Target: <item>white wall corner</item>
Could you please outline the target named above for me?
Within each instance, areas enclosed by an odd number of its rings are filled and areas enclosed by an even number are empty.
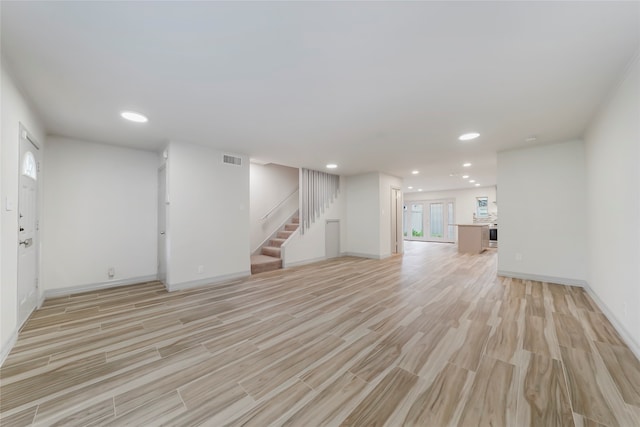
[[[619,322],[613,312],[591,288],[587,282],[584,287],[586,291],[620,335],[629,348],[640,361],[640,343],[636,342],[631,333],[625,328],[623,324]]]
[[[0,366],[1,368],[6,359],[15,345],[17,341],[19,331],[16,329],[5,343],[3,343],[2,348],[0,354]]]

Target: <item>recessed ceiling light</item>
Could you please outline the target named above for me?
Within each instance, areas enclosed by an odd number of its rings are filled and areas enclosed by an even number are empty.
[[[419,171],[417,170],[413,170],[411,173],[414,175],[419,174]]]
[[[475,183],[476,181],[472,179],[473,180],[469,180],[470,183]]]
[[[121,113],[121,117],[122,117],[127,120],[138,123],[144,123],[148,122],[148,118],[142,114],[130,111],[125,111]]]
[[[472,133],[466,133],[460,136],[458,139],[462,141],[465,141],[474,139],[480,136],[480,134],[475,132],[470,132]]]
[[[327,163],[326,168],[330,169],[334,169],[338,167],[337,164],[328,164]]]
[[[478,183],[476,183],[475,186],[480,186],[480,184]]]
[[[535,142],[537,139],[538,138],[534,136],[530,136],[526,138],[525,137],[525,142]]]
[[[463,175],[462,178],[464,179],[468,179],[469,177],[469,175]]]
[[[465,163],[461,166],[465,167],[469,167],[473,164],[469,163]]]
[[[413,189],[413,187],[412,186],[408,186],[408,189]]]
[[[417,190],[420,192],[422,192],[424,190],[420,188],[420,189]]]

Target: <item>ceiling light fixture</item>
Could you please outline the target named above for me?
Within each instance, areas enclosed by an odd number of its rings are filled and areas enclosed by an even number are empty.
[[[473,180],[469,180],[470,183],[475,183],[476,181],[472,179]]]
[[[525,137],[525,142],[535,142],[537,139],[538,138],[534,136],[530,136],[526,138]]]
[[[336,169],[338,167],[337,164],[333,164],[331,163],[326,165],[326,168],[331,169]]]
[[[481,185],[478,183],[475,184],[476,188],[477,187]]]
[[[124,111],[120,113],[121,117],[127,120],[138,123],[144,123],[148,122],[148,118],[145,116],[139,113],[130,111]]]
[[[413,187],[412,186],[408,186],[408,189],[413,189]]]
[[[469,175],[463,175],[462,178],[464,179],[468,179],[469,177]]]
[[[473,164],[466,162],[468,163],[465,163],[461,166],[465,167],[469,167]]]
[[[476,132],[472,132],[470,133],[466,133],[460,136],[459,137],[458,139],[462,141],[466,141],[474,139],[480,136],[480,134]]]
[[[414,176],[415,175],[419,174],[419,171],[418,170],[414,170],[411,172]]]
[[[420,188],[420,189],[417,190],[420,192],[422,192],[424,190]]]

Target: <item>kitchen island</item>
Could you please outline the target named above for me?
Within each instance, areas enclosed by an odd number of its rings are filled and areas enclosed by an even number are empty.
[[[458,252],[463,253],[471,253],[475,254],[483,252],[487,248],[489,247],[489,224],[457,224],[458,228]]]

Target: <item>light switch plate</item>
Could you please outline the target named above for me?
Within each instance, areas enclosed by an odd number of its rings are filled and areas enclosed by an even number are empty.
[[[5,207],[6,211],[11,211],[15,210],[15,204],[11,201],[9,197],[6,197],[5,203]]]

